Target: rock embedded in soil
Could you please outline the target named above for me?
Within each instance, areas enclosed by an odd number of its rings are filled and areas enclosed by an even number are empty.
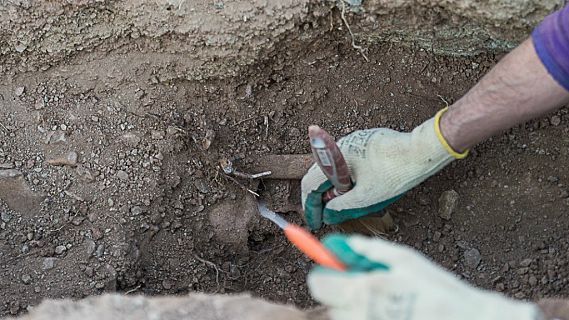
[[[167,279],[166,279],[162,281],[162,285],[164,289],[168,290],[172,288],[173,286],[173,285],[172,281],[171,281]]]
[[[55,248],[55,253],[59,255],[63,254],[67,249],[66,246],[62,245],[60,245]]]
[[[202,147],[204,150],[208,150],[210,147],[216,135],[215,131],[210,129],[208,130],[207,130],[204,138],[202,142]]]
[[[50,257],[46,257],[48,258],[44,258],[42,264],[42,269],[45,270],[49,270],[54,268],[55,266],[55,264],[58,259],[59,258]]]
[[[550,121],[553,126],[559,126],[561,123],[561,118],[559,116],[555,115],[556,116],[551,117],[551,120]]]
[[[124,134],[120,137],[122,141],[124,141],[125,144],[131,147],[136,147],[141,141],[141,139],[137,134],[129,132]]]
[[[8,169],[6,170],[0,170],[0,179],[11,178],[13,178],[21,176],[22,174],[21,172],[15,169]]]
[[[119,179],[124,181],[128,180],[128,175],[125,171],[121,170],[119,170],[116,175]]]
[[[160,140],[164,139],[165,135],[164,131],[158,130],[152,130],[151,133],[151,138],[154,140]]]
[[[1,220],[6,223],[7,223],[12,219],[12,215],[8,212],[6,211],[2,211],[1,215],[0,216]]]
[[[48,164],[56,166],[71,166],[73,167],[77,165],[78,154],[76,152],[72,151],[65,155],[67,156],[48,160]]]
[[[6,170],[0,170],[0,198],[6,202],[9,208],[17,212],[23,213],[30,212],[36,212],[40,210],[41,201],[45,198],[41,195],[31,190],[21,172],[15,169],[8,169]]]
[[[21,276],[21,279],[22,283],[26,284],[26,285],[30,284],[32,279],[30,275],[26,274],[25,274]]]
[[[474,269],[478,266],[481,261],[481,256],[480,251],[474,248],[470,248],[472,249],[467,249],[464,253],[464,262],[467,267]]]
[[[529,267],[533,260],[534,259],[528,258],[525,259],[520,262],[520,267]]]
[[[20,87],[16,87],[15,92],[14,90],[15,95],[19,97],[19,96],[23,95],[24,91],[25,91],[25,87],[23,86],[18,86]]]
[[[439,200],[439,215],[442,219],[449,220],[451,219],[452,215],[456,208],[458,203],[459,197],[458,193],[452,189],[447,191],[443,192]]]

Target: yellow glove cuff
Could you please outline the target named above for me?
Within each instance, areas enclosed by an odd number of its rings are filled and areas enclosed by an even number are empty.
[[[457,159],[462,159],[466,157],[468,155],[469,151],[468,149],[466,150],[462,153],[460,153],[454,150],[449,144],[442,134],[441,130],[440,129],[440,120],[442,116],[448,109],[448,107],[446,107],[442,109],[435,115],[434,123],[436,135],[443,146],[450,155]]]

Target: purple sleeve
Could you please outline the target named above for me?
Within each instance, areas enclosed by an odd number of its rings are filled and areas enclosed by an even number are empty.
[[[537,54],[544,65],[553,78],[562,86],[569,91],[569,5],[566,5],[565,7],[546,17],[534,30],[532,34],[532,40]]]

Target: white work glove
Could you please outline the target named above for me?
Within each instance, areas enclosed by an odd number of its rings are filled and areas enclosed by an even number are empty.
[[[378,212],[395,201],[406,192],[437,172],[453,160],[465,157],[467,152],[460,154],[452,149],[440,132],[439,121],[446,109],[442,109],[435,117],[428,120],[409,133],[403,133],[384,128],[357,131],[339,140],[338,144],[348,164],[355,187],[350,191],[332,200],[325,205],[322,201],[322,194],[332,186],[317,165],[313,165],[302,180],[302,200],[305,219],[310,229],[319,229],[323,223],[332,224]]]
[[[542,320],[542,315],[535,305],[509,299],[499,294],[473,288],[442,269],[420,254],[410,248],[383,240],[354,236],[331,235],[325,239],[324,244],[349,268],[345,273],[317,266],[308,276],[308,285],[314,298],[329,307],[332,319],[337,320],[475,320]]]

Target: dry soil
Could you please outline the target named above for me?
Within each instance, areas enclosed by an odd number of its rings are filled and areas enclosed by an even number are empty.
[[[318,124],[338,137],[359,129],[382,126],[407,131],[433,115],[441,107],[459,98],[500,58],[489,53],[469,58],[443,58],[424,50],[380,43],[368,49],[369,63],[355,52],[342,33],[280,49],[275,58],[227,80],[190,81],[184,80],[161,81],[131,52],[135,69],[125,63],[120,49],[107,54],[82,55],[49,70],[24,73],[7,78],[0,85],[0,212],[0,316],[21,313],[48,297],[83,297],[108,291],[154,295],[177,294],[190,292],[227,293],[250,291],[256,296],[304,307],[314,306],[304,282],[312,263],[287,243],[277,228],[255,214],[249,194],[219,171],[218,160],[232,158],[239,168],[262,154],[301,154],[310,151],[305,132],[309,124]],[[547,117],[513,129],[475,148],[466,160],[457,161],[389,207],[399,229],[386,237],[415,247],[452,272],[479,287],[497,290],[521,299],[567,295],[569,220],[565,216],[569,203],[568,114],[565,108]],[[259,188],[283,211],[298,192],[298,182],[264,181]],[[439,216],[441,194],[452,189],[459,195],[449,221]],[[285,217],[302,224],[300,212],[287,212]],[[258,187],[244,180],[240,183],[250,188]],[[319,235],[334,230],[328,226]]]

